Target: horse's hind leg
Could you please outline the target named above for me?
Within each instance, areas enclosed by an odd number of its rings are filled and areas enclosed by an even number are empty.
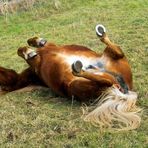
[[[78,79],[75,80],[70,83],[68,89],[68,96],[71,97],[73,96],[79,99],[79,101],[86,102],[88,103],[90,100],[95,98],[99,96],[103,90],[102,87],[100,90],[100,88],[97,83],[96,83],[92,81],[91,80],[78,78]]]
[[[113,85],[113,84],[117,84],[117,82],[115,78],[111,75],[107,73],[103,72],[95,71],[96,72],[91,72],[82,70],[82,66],[83,66],[81,62],[82,61],[75,61],[77,62],[73,63],[72,67],[73,73],[75,76],[82,77],[97,83],[97,84],[101,86],[103,85],[109,87]]]
[[[14,70],[5,68],[4,67],[0,67],[0,85],[3,86],[10,86],[16,83],[18,79],[18,75]]]
[[[105,27],[102,25],[97,25],[96,28],[96,32],[102,42],[106,44],[107,46],[104,51],[104,55],[105,54],[110,57],[114,59],[119,59],[124,57],[124,54],[119,46],[111,42],[108,36],[107,36]]]
[[[1,67],[0,68],[0,90],[3,91],[9,92],[12,91],[17,90],[21,88],[23,88],[29,85],[36,85],[45,86],[45,85],[30,67],[26,69],[19,74],[14,71],[15,70],[8,69]]]
[[[4,67],[0,67],[0,94],[4,94],[8,92],[13,91],[15,86],[16,86],[17,82],[18,82],[19,74],[17,74],[14,70],[5,68]]]
[[[79,78],[76,79],[72,81],[69,85],[68,90],[68,94],[70,97],[73,96],[77,98],[81,101],[83,102],[87,102],[87,103],[93,99],[94,99],[100,96],[103,91],[109,87],[111,87],[114,83],[114,78],[108,74],[103,73],[99,72],[97,74],[91,73],[93,72],[84,71],[82,70],[82,66],[83,66],[81,62],[80,61],[76,61],[72,66],[73,74]]]
[[[21,72],[18,76],[18,80],[15,86],[15,89],[19,89],[25,87],[29,85],[37,85],[38,87],[38,85],[42,86],[46,86],[45,85],[43,82],[32,69],[30,66],[29,68],[28,68]]]

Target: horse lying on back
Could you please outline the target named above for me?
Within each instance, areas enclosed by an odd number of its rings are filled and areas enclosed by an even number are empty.
[[[58,94],[62,96],[73,97],[82,102],[87,102],[93,101],[93,107],[91,107],[89,111],[84,111],[84,120],[92,122],[93,124],[97,124],[101,126],[105,126],[112,127],[114,123],[118,124],[117,128],[126,129],[133,129],[137,128],[140,124],[140,118],[138,115],[139,110],[136,106],[137,95],[135,92],[131,91],[133,86],[132,81],[132,76],[131,69],[127,60],[123,52],[120,47],[110,41],[108,37],[105,32],[106,32],[105,28],[101,25],[96,25],[96,32],[102,42],[106,44],[107,46],[102,54],[99,54],[86,47],[77,45],[69,45],[59,46],[49,42],[41,38],[35,37],[28,40],[29,47],[30,46],[38,48],[34,50],[27,46],[18,48],[18,55],[25,59],[25,61],[29,64],[29,68],[25,69],[22,73],[18,74],[15,71],[1,67],[0,68],[0,81],[1,89],[7,91],[11,91],[19,89],[31,84],[44,86],[49,87]]]

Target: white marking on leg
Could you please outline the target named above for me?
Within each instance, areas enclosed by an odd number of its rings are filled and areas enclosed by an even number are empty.
[[[25,60],[28,60],[29,56],[28,56],[31,52],[35,52],[33,49],[29,48],[28,48],[26,52],[23,52],[23,53]]]

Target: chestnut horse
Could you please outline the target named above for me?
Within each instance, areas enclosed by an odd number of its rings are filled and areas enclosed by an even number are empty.
[[[111,42],[106,33],[105,27],[101,25],[96,25],[96,32],[102,42],[106,44],[106,47],[102,54],[99,54],[86,47],[77,45],[69,45],[59,46],[55,44],[48,42],[44,39],[35,37],[28,39],[28,46],[18,48],[18,55],[22,57],[29,64],[29,68],[28,68],[19,74],[12,70],[1,67],[0,70],[0,81],[1,89],[7,91],[11,91],[19,89],[31,84],[36,85],[40,85],[50,87],[53,91],[62,96],[73,97],[82,102],[89,103],[93,101],[92,105],[89,110],[85,110],[84,115],[84,120],[89,121],[95,124],[99,125],[103,127],[105,126],[112,127],[116,124],[116,128],[125,129],[133,129],[137,128],[140,124],[141,119],[138,115],[139,109],[136,107],[137,95],[136,93],[132,91],[133,84],[132,83],[132,76],[131,69],[127,60],[123,52],[119,46]],[[38,48],[35,50],[31,49],[30,46]]]

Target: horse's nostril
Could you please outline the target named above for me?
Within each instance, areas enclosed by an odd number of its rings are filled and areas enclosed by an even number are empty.
[[[105,27],[103,25],[99,24],[96,26],[96,34],[100,37],[104,36],[103,35],[106,31]]]

